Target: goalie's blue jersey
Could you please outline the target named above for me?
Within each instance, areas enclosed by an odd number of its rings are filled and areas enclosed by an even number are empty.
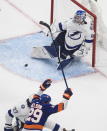
[[[42,130],[44,127],[44,125],[48,118],[51,114],[56,113],[63,110],[64,108],[64,103],[60,103],[54,106],[55,105],[49,104],[45,104],[41,103],[40,99],[37,99],[37,96],[35,100],[35,97],[32,101],[30,110],[29,115],[29,116],[25,122],[24,127],[24,129],[31,130]]]

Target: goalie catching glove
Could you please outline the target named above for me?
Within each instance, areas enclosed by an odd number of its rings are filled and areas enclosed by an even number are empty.
[[[43,92],[44,91],[51,85],[52,81],[51,79],[49,79],[45,80],[42,84],[41,86],[40,84],[40,88]]]
[[[68,88],[64,91],[63,98],[64,98],[68,100],[69,100],[72,95],[73,95],[73,93],[71,89],[72,88]]]

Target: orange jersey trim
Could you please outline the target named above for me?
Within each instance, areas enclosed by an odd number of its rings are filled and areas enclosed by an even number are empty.
[[[64,94],[63,96],[69,99],[71,96],[69,94],[65,93]]]
[[[41,129],[39,130],[43,129],[44,126],[40,125],[33,125],[35,124],[30,125],[24,124],[24,128],[27,129]]]
[[[43,91],[46,89],[43,85],[40,85],[40,89]]]
[[[64,109],[64,105],[65,104],[61,103],[59,104],[58,105],[58,112],[62,111]]]
[[[33,99],[37,99],[41,97],[37,95],[35,95],[34,94]]]

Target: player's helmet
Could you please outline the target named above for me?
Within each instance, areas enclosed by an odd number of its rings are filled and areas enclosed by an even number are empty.
[[[50,96],[46,94],[42,94],[40,98],[40,102],[43,103],[50,103],[51,99],[51,97]]]
[[[86,11],[80,10],[76,11],[76,12],[74,16],[74,22],[81,24],[85,23],[86,15]]]

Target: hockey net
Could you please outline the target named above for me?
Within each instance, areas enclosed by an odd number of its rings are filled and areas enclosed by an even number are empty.
[[[25,17],[29,18],[31,20],[35,23],[37,22],[37,23],[41,20],[46,21],[44,22],[51,23],[57,21],[61,21],[66,20],[73,17],[74,14],[77,10],[82,8],[84,11],[85,9],[89,18],[89,19],[94,20],[94,29],[96,33],[93,46],[92,46],[91,50],[87,56],[87,58],[83,57],[85,61],[88,58],[89,63],[92,63],[92,66],[97,66],[98,61],[102,66],[102,62],[106,61],[102,59],[104,55],[99,47],[98,49],[97,46],[99,46],[107,50],[107,43],[106,45],[107,40],[106,39],[105,44],[103,40],[106,38],[106,33],[103,33],[105,28],[104,23],[102,19],[101,8],[101,4],[102,6],[101,0],[97,0],[99,1],[97,2],[94,0],[44,0],[46,1],[41,0],[37,1],[33,0],[7,0],[9,1],[14,5],[20,9],[20,13],[25,13]],[[41,31],[40,26],[37,29],[34,25],[33,29],[35,32],[35,28],[37,31]],[[97,32],[96,29],[96,24],[97,22]],[[97,21],[96,21],[96,17],[97,15]],[[51,9],[51,14],[50,12]],[[95,14],[92,13],[94,12]],[[99,6],[100,4],[100,8]],[[106,50],[105,52],[107,52]],[[96,16],[95,15],[96,13]]]
[[[86,11],[88,15],[88,20],[91,19],[93,21],[94,25],[94,29],[95,35],[91,50],[91,55],[89,59],[91,59],[88,61],[92,63],[92,67],[95,67],[95,63],[96,59],[95,61],[96,56],[95,58],[96,52],[96,29],[97,19],[96,15],[83,5],[81,1],[81,3],[75,0],[51,0],[51,12],[50,23],[67,20],[68,18],[72,18],[74,14],[77,10],[81,9]]]

